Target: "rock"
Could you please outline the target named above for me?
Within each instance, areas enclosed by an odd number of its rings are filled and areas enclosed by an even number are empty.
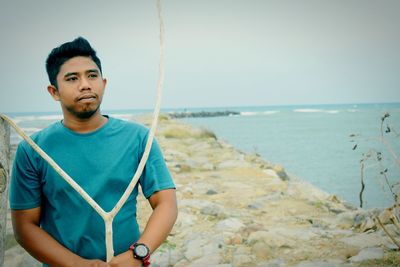
[[[208,189],[210,190],[207,190],[206,195],[213,195],[218,194],[218,192],[212,189]]]
[[[252,254],[256,256],[259,259],[267,259],[267,258],[270,254],[270,249],[266,243],[262,242],[256,242],[252,248]]]
[[[227,160],[225,161],[224,161],[219,164],[218,163],[217,169],[226,169],[243,168],[249,167],[251,166],[248,162],[240,160]]]
[[[173,266],[175,267],[187,267],[189,265],[189,261],[186,259],[184,258],[182,259]],[[159,267],[163,267],[165,266],[161,266]]]
[[[180,151],[178,151],[170,149],[165,149],[163,155],[164,153],[164,157],[167,162],[176,162],[178,158],[179,159],[184,159],[188,158],[188,156],[187,154]]]
[[[316,187],[308,182],[300,180],[296,180],[292,179],[291,183],[288,185],[290,185],[286,193],[288,195],[294,198],[299,199],[317,202],[325,201],[329,198],[329,194]]]
[[[216,228],[225,231],[233,232],[236,232],[245,227],[245,226],[239,219],[235,218],[228,218],[217,223]]]
[[[361,249],[369,247],[374,247],[382,245],[385,241],[380,234],[376,233],[364,233],[360,234],[357,234],[343,238],[340,239],[340,241],[348,245],[357,247]]]
[[[382,248],[377,247],[373,247],[371,248],[365,248],[359,252],[360,253],[355,256],[351,257],[349,260],[352,262],[359,262],[367,260],[378,259],[379,259],[383,258],[384,254],[384,252]]]
[[[215,170],[215,166],[211,163],[206,163],[202,165],[201,165],[200,169],[203,171],[211,171]]]
[[[335,222],[336,226],[340,228],[341,229],[349,229],[353,227],[354,221],[354,214],[351,212],[346,212],[338,215]]]
[[[255,261],[255,259],[254,255],[251,255],[251,253],[242,254],[236,253],[233,255],[233,259],[232,261],[234,266],[241,266],[245,265],[245,266],[250,264],[251,263]]]
[[[226,216],[226,215],[223,208],[222,207],[215,204],[211,205],[201,208],[200,213],[201,211],[201,214],[214,216],[220,218],[225,218]]]
[[[197,216],[190,214],[182,211],[178,213],[178,217],[177,220],[176,225],[180,227],[186,227],[193,226],[196,220],[197,220]]]
[[[26,252],[23,248],[19,246],[15,246],[5,252],[4,266],[11,267],[39,267],[42,265]]]
[[[186,245],[186,250],[184,254],[185,258],[189,260],[190,261],[192,261],[196,259],[201,258],[204,254],[203,248],[204,246],[209,244],[209,241],[205,239],[199,237],[197,238],[189,241]]]
[[[276,259],[272,260],[263,262],[260,262],[255,266],[260,267],[285,267],[286,265],[285,261],[282,259]]]
[[[264,171],[265,175],[266,173],[268,177],[275,178],[280,178],[276,172],[275,170],[271,169],[265,169]]]
[[[279,233],[272,232],[266,231],[258,231],[251,233],[247,239],[248,244],[254,244],[261,243],[266,244],[271,248],[287,247],[291,247],[295,246],[295,241],[290,238],[284,236]]]
[[[279,165],[275,165],[273,169],[278,176],[281,180],[285,181],[289,180],[289,177],[283,167],[284,166]]]
[[[161,247],[151,255],[151,266],[154,267],[158,266],[162,267],[167,266],[174,266],[182,257],[183,259],[183,254],[181,251],[174,249],[168,249]]]
[[[303,261],[296,265],[296,267],[338,267],[343,266],[337,263],[322,261]]]
[[[392,212],[391,209],[386,209],[384,210],[380,213],[378,217],[380,221],[382,224],[386,224],[391,223]]]
[[[208,266],[212,267],[213,266],[218,266],[220,262],[221,264],[222,259],[220,255],[217,253],[213,253],[215,254],[210,254],[202,257],[191,262],[186,266],[189,267],[201,267]]]
[[[205,207],[215,205],[211,202],[206,200],[190,199],[183,199],[179,201],[178,202],[179,206],[182,207],[189,207],[195,209],[200,210]]]
[[[367,217],[365,221],[361,224],[360,228],[361,232],[365,232],[371,229],[375,229],[376,227],[376,225],[374,221],[371,217]]]

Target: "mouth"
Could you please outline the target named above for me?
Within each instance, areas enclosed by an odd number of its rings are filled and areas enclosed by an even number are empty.
[[[84,94],[86,95],[82,95],[77,98],[77,102],[89,102],[93,101],[97,99],[97,96],[94,94]]]

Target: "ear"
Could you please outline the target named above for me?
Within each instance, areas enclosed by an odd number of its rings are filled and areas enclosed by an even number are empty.
[[[103,78],[103,84],[105,90],[105,88],[107,83],[107,79],[105,78]]]
[[[57,88],[55,86],[51,85],[50,84],[47,88],[47,89],[49,93],[55,101],[59,101],[60,99],[59,93]]]

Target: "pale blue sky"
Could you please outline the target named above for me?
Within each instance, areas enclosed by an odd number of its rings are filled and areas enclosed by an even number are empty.
[[[400,102],[400,1],[396,0],[308,0],[278,1],[260,0],[163,0],[166,31],[166,76],[162,108],[267,105],[385,102]],[[2,0],[0,6],[0,34],[1,38],[0,63],[0,112],[31,111],[59,111],[59,104],[53,101],[46,91],[47,81],[44,62],[51,49],[78,36],[85,36],[97,51],[101,59],[108,84],[102,109],[133,109],[152,108],[154,104],[159,61],[158,22],[155,1],[58,1]]]

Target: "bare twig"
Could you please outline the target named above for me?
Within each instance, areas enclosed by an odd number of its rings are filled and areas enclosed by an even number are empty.
[[[380,220],[376,215],[375,218],[376,219],[378,223],[382,228],[386,234],[393,242],[400,250],[400,245],[393,236],[389,233]]]

